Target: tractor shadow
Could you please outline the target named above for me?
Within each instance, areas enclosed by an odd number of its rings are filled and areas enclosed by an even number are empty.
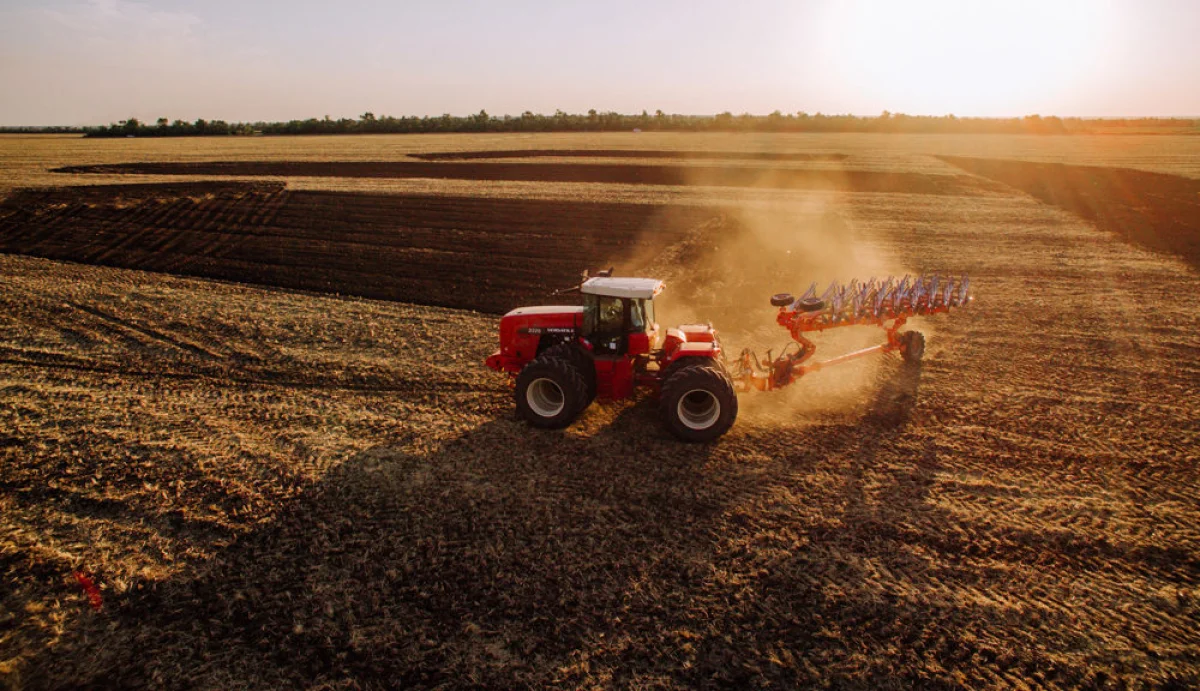
[[[711,578],[719,558],[715,545],[745,530],[739,507],[754,506],[786,473],[803,472],[815,462],[809,453],[785,453],[764,463],[745,460],[740,451],[762,440],[730,434],[728,443],[681,445],[662,428],[653,399],[642,398],[612,411],[594,410],[566,431],[533,431],[509,414],[428,449],[413,438],[361,453],[331,471],[270,522],[242,539],[194,577],[147,583],[123,596],[107,598],[105,614],[90,621],[66,647],[76,653],[40,659],[24,677],[30,688],[86,681],[92,687],[144,687],[185,683],[200,669],[209,675],[200,685],[358,684],[369,686],[572,686],[587,679],[587,658],[616,669],[614,681],[641,672],[671,673],[698,684],[707,676],[726,674],[729,682],[750,679],[728,665],[739,655],[720,636],[704,637],[691,670],[659,656],[677,644],[664,639],[671,631],[696,629],[698,614],[741,627],[722,585]],[[918,374],[910,372],[878,395],[868,424],[904,425],[896,395],[914,395]],[[801,445],[809,449],[842,444],[819,428]],[[814,603],[793,594],[792,607],[805,610]],[[788,634],[809,637],[812,620]],[[703,602],[715,597],[716,609],[705,613]]]
[[[533,431],[507,414],[440,443],[415,435],[359,454],[328,473],[276,516],[190,576],[142,583],[74,631],[23,675],[28,687],[420,687],[487,688],[669,685],[686,687],[805,686],[820,683],[855,689],[891,684],[951,687],[919,671],[922,659],[935,659],[947,669],[971,669],[971,658],[984,644],[955,635],[927,638],[927,620],[946,614],[935,606],[916,610],[896,594],[930,568],[907,545],[939,546],[932,536],[950,520],[927,502],[940,462],[935,451],[908,436],[921,370],[905,367],[884,380],[866,416],[855,424],[798,427],[781,439],[738,431],[710,445],[681,445],[661,429],[651,401],[643,400],[558,433]],[[995,612],[979,610],[967,629],[1006,625]]]

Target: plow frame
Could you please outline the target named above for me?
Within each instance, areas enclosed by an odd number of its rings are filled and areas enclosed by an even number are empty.
[[[890,325],[881,320],[861,324],[875,323],[886,331],[886,342],[820,361],[810,362],[818,346],[802,334],[806,331],[822,331],[835,326],[848,326],[856,324],[849,322],[809,329],[793,330],[792,335],[799,347],[796,353],[789,353],[790,343],[778,357],[772,359],[770,350],[767,358],[760,361],[751,349],[744,349],[735,364],[735,370],[731,375],[738,391],[770,391],[785,387],[807,374],[879,353],[899,352],[904,347],[899,331],[907,322],[907,316],[893,318]]]
[[[897,352],[904,355],[911,339],[923,338],[917,331],[901,332],[909,318],[949,312],[951,308],[966,304],[973,300],[964,292],[961,302],[931,304],[926,299],[915,305],[906,302],[893,310],[886,309],[874,314],[832,313],[823,309],[808,311],[796,308],[797,302],[787,306],[781,306],[777,315],[777,323],[788,330],[794,340],[785,346],[778,357],[772,357],[772,351],[767,351],[767,358],[760,360],[751,349],[743,349],[730,374],[738,391],[771,391],[788,386],[807,374],[876,354]],[[886,342],[820,361],[810,362],[818,347],[805,335],[834,328],[871,325],[881,327],[886,333]],[[799,346],[795,351],[791,351],[793,345]]]

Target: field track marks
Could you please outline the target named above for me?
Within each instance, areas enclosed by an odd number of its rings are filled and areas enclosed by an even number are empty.
[[[1172,175],[1122,168],[1082,166],[1009,160],[937,156],[941,160],[974,174],[1002,183],[1083,218],[1127,241],[1155,250],[1169,252],[1180,256],[1194,268],[1200,268],[1200,180]]]
[[[974,176],[855,170],[833,170],[777,167],[632,164],[556,163],[372,162],[335,161],[319,162],[300,161],[252,162],[213,161],[215,162],[133,163],[62,167],[53,172],[80,174],[182,175],[374,178],[415,178],[567,183],[590,183],[790,189],[936,195],[976,195],[1003,190],[1002,186]]]
[[[155,363],[168,368],[191,367],[197,358],[209,368],[223,368],[235,363],[244,365],[261,362],[263,353],[254,344],[237,334],[230,338],[214,332],[211,324],[190,324],[154,300],[130,300],[88,304],[78,299],[78,291],[56,296],[41,293],[22,283],[13,282],[5,287],[13,298],[7,305],[9,318],[24,325],[23,330],[32,327],[21,347],[14,351],[42,362],[56,361],[65,364],[91,365],[119,361],[136,361],[143,367]],[[184,361],[171,362],[181,355]],[[58,334],[57,340],[48,334]]]
[[[123,498],[93,497],[83,491],[41,485],[25,486],[21,483],[0,483],[0,494],[10,497],[24,511],[43,509],[48,514],[62,512],[80,520],[99,519],[120,522],[120,530],[144,534],[149,537],[156,533],[169,535],[180,532],[188,532],[193,536],[213,540],[233,537],[230,527],[210,519],[186,517],[182,515],[156,515],[154,511],[139,506],[135,496]]]
[[[224,360],[225,356],[184,339],[159,330],[140,325],[132,320],[120,317],[91,306],[77,303],[65,303],[78,310],[84,312],[109,325],[115,330],[128,336],[133,340],[139,340],[132,334],[138,334],[155,342],[167,345],[203,358],[214,360]]]
[[[407,154],[412,158],[428,161],[466,160],[513,158],[616,158],[749,161],[843,161],[850,157],[846,153],[796,153],[668,150],[588,149],[529,149],[527,150],[463,151]]]
[[[143,369],[135,365],[119,364],[105,364],[66,354],[0,346],[0,364],[24,368],[39,368],[51,370],[64,370],[148,380],[163,379],[170,380],[208,382],[221,385],[242,385],[286,389],[329,390],[406,394],[475,393],[492,391],[496,388],[492,382],[482,384],[459,377],[443,377],[428,375],[419,377],[379,376],[373,381],[354,381],[349,378],[338,378],[274,369],[246,372],[231,370],[214,373],[165,369]]]

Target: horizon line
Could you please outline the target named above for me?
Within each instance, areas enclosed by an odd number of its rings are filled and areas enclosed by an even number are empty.
[[[1082,120],[1200,120],[1200,114],[1150,115],[1125,114],[1121,115],[1069,115],[1030,113],[1019,115],[960,115],[953,113],[936,114],[896,112],[885,110],[875,114],[810,112],[806,111],[785,112],[777,109],[768,113],[735,112],[727,110],[716,113],[662,113],[667,117],[712,118],[727,114],[736,117],[748,116],[762,119],[778,112],[785,117],[795,117],[801,114],[811,117],[881,119],[886,112],[889,117],[946,118],[981,120],[1010,120],[1034,117]],[[190,123],[200,120],[241,124],[300,122],[311,120],[363,120],[362,115],[370,113],[377,119],[386,118],[438,118],[446,116],[461,118],[472,117],[488,111],[482,110],[464,115],[445,112],[436,114],[374,115],[373,111],[368,110],[356,117],[310,116],[301,118],[273,119],[248,119],[226,120],[219,118],[196,118],[192,120],[181,118],[167,118],[170,122],[181,121]],[[79,129],[107,126],[129,120],[125,119],[102,124],[10,124],[0,123],[0,129],[70,128]],[[553,117],[558,110],[553,113],[541,113],[526,110],[519,113],[487,114],[489,119],[520,118],[527,112],[539,117]],[[623,113],[619,111],[593,109],[598,115],[613,114],[629,117],[637,117],[643,113],[655,116],[650,110],[644,109],[640,112]],[[154,122],[158,119],[144,119],[133,117],[146,125]],[[561,111],[570,116],[587,115],[590,111],[575,113]]]

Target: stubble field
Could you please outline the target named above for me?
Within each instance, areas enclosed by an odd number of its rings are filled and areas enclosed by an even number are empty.
[[[1200,683],[1200,289],[1200,137],[737,136],[626,134],[87,141],[54,137],[0,137],[0,681],[15,688],[126,687],[386,687],[736,688],[1193,687]],[[481,362],[495,347],[497,314],[519,305],[550,302],[584,268],[611,266],[668,280],[659,322],[713,321],[732,350],[783,345],[768,295],[822,280],[934,271],[971,274],[977,302],[948,316],[916,320],[930,347],[918,370],[884,359],[819,372],[785,392],[742,397],[742,415],[729,435],[709,446],[680,445],[661,428],[649,399],[594,407],[565,432],[533,431],[513,417],[510,389]],[[877,335],[822,336],[818,356],[832,355]],[[96,583],[103,606],[92,609],[75,573]]]

